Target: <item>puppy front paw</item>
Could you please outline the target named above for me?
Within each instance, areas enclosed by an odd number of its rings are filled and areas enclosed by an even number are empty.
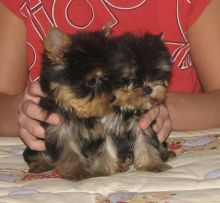
[[[87,166],[83,164],[73,165],[69,165],[66,163],[62,164],[60,164],[56,166],[56,170],[62,178],[75,181],[78,181],[92,177],[92,173],[90,171],[90,167]]]
[[[165,163],[162,162],[158,163],[153,162],[146,164],[147,163],[138,164],[134,164],[134,168],[137,170],[141,171],[145,171],[160,172],[166,171],[172,168],[171,166]]]
[[[42,161],[37,161],[39,162],[33,162],[29,164],[29,172],[32,173],[40,173],[52,170],[53,168],[54,170],[54,166],[52,164],[46,163]]]

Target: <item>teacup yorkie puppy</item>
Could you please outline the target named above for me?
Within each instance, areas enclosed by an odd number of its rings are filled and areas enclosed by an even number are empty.
[[[105,163],[99,162],[99,165],[95,164],[95,167],[91,167],[93,160],[99,159],[99,154],[97,151],[103,143],[105,139],[104,133],[104,127],[101,121],[102,118],[111,111],[110,103],[114,101],[114,95],[112,95],[108,79],[107,61],[107,53],[108,27],[102,31],[86,32],[69,35],[53,27],[44,43],[44,51],[42,57],[42,70],[40,80],[40,84],[43,91],[49,98],[41,98],[40,105],[50,113],[54,112],[61,116],[62,121],[60,125],[56,126],[44,123],[41,124],[45,127],[46,135],[45,139],[46,147],[46,151],[42,152],[37,152],[27,148],[23,153],[25,161],[29,164],[29,172],[38,173],[54,169],[58,172],[61,177],[66,179],[79,180],[93,176],[97,167],[100,172]]]
[[[172,168],[164,162],[169,158],[176,155],[172,152],[168,151],[164,143],[160,144],[157,138],[157,136],[151,125],[147,130],[140,129],[139,122],[144,113],[145,113],[152,108],[164,102],[169,79],[171,74],[171,63],[169,53],[162,39],[162,34],[157,36],[147,33],[141,36],[136,36],[129,33],[126,33],[117,37],[111,37],[109,45],[109,53],[110,59],[108,64],[111,68],[112,74],[113,93],[116,97],[115,101],[111,104],[114,109],[112,113],[107,116],[106,122],[110,124],[107,134],[108,139],[111,146],[113,156],[111,162],[115,164],[115,171],[127,171],[132,164],[136,170],[150,171],[163,171]]]

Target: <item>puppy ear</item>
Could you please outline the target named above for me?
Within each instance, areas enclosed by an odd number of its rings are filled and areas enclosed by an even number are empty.
[[[110,30],[111,28],[112,23],[110,22],[108,22],[104,27],[102,31],[104,35],[106,38],[110,38],[111,36]]]
[[[164,41],[164,33],[162,32],[158,35],[158,39],[159,37],[161,41]]]
[[[44,42],[44,46],[47,53],[47,57],[52,60],[55,64],[63,64],[63,51],[67,48],[71,41],[69,36],[57,28],[53,27],[48,33],[48,35]]]

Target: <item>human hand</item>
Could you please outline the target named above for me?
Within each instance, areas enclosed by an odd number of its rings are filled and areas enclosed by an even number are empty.
[[[165,105],[161,104],[159,106],[155,107],[150,110],[145,114],[144,115],[140,121],[140,125],[139,123],[141,129],[147,129],[154,120],[156,120],[156,122],[153,126],[153,130],[157,133],[158,139],[160,143],[164,142],[168,137],[170,132],[171,132],[171,121],[168,110]]]
[[[44,143],[45,133],[44,128],[41,126],[39,121],[42,121],[47,122],[51,124],[58,125],[60,122],[59,116],[53,113],[49,115],[47,111],[46,111],[42,109],[39,105],[40,98],[46,96],[41,90],[39,83],[40,82],[34,82],[26,88],[23,98],[20,103],[19,107],[18,120],[20,127],[20,135],[23,141],[30,149],[40,151],[44,151],[45,149],[45,141]],[[42,138],[40,139],[37,138]]]

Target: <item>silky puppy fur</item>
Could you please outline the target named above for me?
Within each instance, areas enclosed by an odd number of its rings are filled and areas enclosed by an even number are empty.
[[[58,28],[53,28],[49,33],[44,43],[44,50],[42,58],[42,70],[40,78],[40,85],[43,91],[49,97],[41,99],[40,105],[50,113],[57,113],[61,118],[61,124],[57,126],[43,123],[46,133],[45,141],[46,145],[46,151],[39,152],[26,148],[23,155],[25,160],[29,166],[29,171],[33,173],[38,173],[54,169],[57,171],[62,178],[74,180],[79,180],[93,176],[98,173],[103,174],[102,167],[105,163],[99,161],[100,165],[95,164],[96,166],[92,167],[94,159],[98,161],[100,152],[97,152],[105,139],[104,131],[104,126],[101,121],[111,110],[110,103],[114,101],[114,95],[112,95],[108,76],[109,74],[107,66],[108,58],[107,46],[108,36],[108,28],[102,31],[84,32],[71,35],[61,32]],[[99,172],[95,172],[97,167]]]
[[[144,130],[140,129],[139,122],[144,113],[164,102],[166,95],[168,83],[171,75],[171,62],[169,53],[162,39],[162,34],[158,35],[153,35],[149,33],[137,36],[129,33],[126,33],[120,36],[111,38],[108,49],[110,58],[109,65],[111,68],[112,73],[111,75],[113,87],[113,93],[116,98],[112,104],[113,109],[113,113],[109,114],[106,121],[110,125],[106,134],[108,138],[107,145],[111,145],[111,154],[115,154],[110,162],[115,164],[114,171],[127,171],[132,164],[135,169],[145,171],[155,171],[159,172],[172,168],[164,162],[169,158],[176,155],[172,152],[168,151],[165,143],[160,144],[152,125],[148,129]]]

